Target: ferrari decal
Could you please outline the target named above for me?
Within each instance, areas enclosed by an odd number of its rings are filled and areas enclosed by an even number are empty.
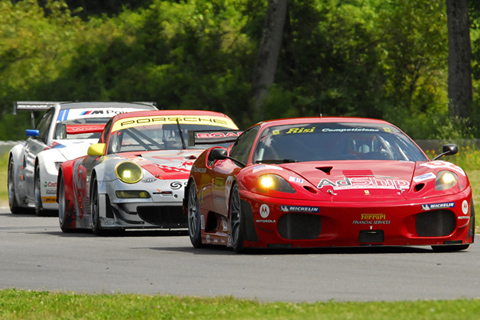
[[[334,190],[347,189],[361,189],[365,188],[374,189],[409,189],[410,185],[408,181],[404,180],[388,179],[384,179],[372,177],[356,177],[352,178],[345,178],[340,180],[334,181],[325,178],[321,180],[317,187],[320,189],[326,186],[331,186]]]

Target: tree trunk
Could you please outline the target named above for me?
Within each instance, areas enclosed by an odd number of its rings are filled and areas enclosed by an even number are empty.
[[[468,0],[446,0],[448,28],[449,48],[448,88],[449,106],[450,116],[462,119],[468,116],[468,109],[471,105],[473,100],[472,93],[472,72],[471,61],[472,57],[470,37],[470,29],[468,13]]]
[[[251,94],[254,116],[262,119],[264,115],[261,109],[263,103],[268,94],[269,89],[273,85],[279,56],[281,48],[282,39],[287,10],[287,0],[269,0],[261,44],[260,45],[256,63],[253,75],[252,87]]]

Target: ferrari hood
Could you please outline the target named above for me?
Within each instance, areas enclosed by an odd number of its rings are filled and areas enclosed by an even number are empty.
[[[322,193],[327,193],[335,196],[336,200],[353,201],[359,201],[364,200],[366,194],[370,200],[377,196],[383,199],[391,198],[392,199],[404,198],[403,194],[410,189],[415,168],[415,162],[391,161],[340,161],[335,163],[315,162],[310,162],[282,165],[282,167],[293,171],[309,182]]]
[[[188,179],[189,174],[194,161],[203,150],[166,150],[162,151],[146,152],[138,156],[138,154],[130,156],[128,160],[135,162],[158,179]]]

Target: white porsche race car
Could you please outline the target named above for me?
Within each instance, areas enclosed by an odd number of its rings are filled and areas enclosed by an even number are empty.
[[[33,125],[33,111],[46,111],[34,129],[27,129],[26,134],[29,138],[24,142],[16,145],[9,151],[8,182],[9,205],[12,213],[21,213],[34,208],[37,215],[44,215],[53,210],[58,210],[56,195],[58,169],[61,163],[87,154],[88,147],[98,141],[100,135],[109,119],[116,114],[142,110],[156,110],[155,104],[139,102],[132,103],[112,102],[16,102],[14,108],[14,115],[19,110],[32,111],[32,127]]]

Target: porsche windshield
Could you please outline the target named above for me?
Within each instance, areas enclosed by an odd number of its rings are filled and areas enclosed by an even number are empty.
[[[254,163],[274,163],[333,160],[355,160],[359,159],[374,160],[428,161],[428,159],[418,147],[403,133],[395,127],[391,126],[366,123],[307,123],[272,127],[267,128],[262,132],[255,149],[252,159]]]
[[[111,136],[108,145],[108,153],[128,152],[160,150],[175,150],[186,149],[188,145],[188,130],[196,131],[203,130],[225,130],[225,127],[208,125],[203,125],[181,124],[180,127],[176,124],[160,124],[158,125],[148,125],[131,127],[114,132]],[[210,145],[204,145],[200,148],[204,149],[210,147]],[[229,143],[223,146],[228,148]],[[181,128],[182,135],[181,136],[179,128]]]

